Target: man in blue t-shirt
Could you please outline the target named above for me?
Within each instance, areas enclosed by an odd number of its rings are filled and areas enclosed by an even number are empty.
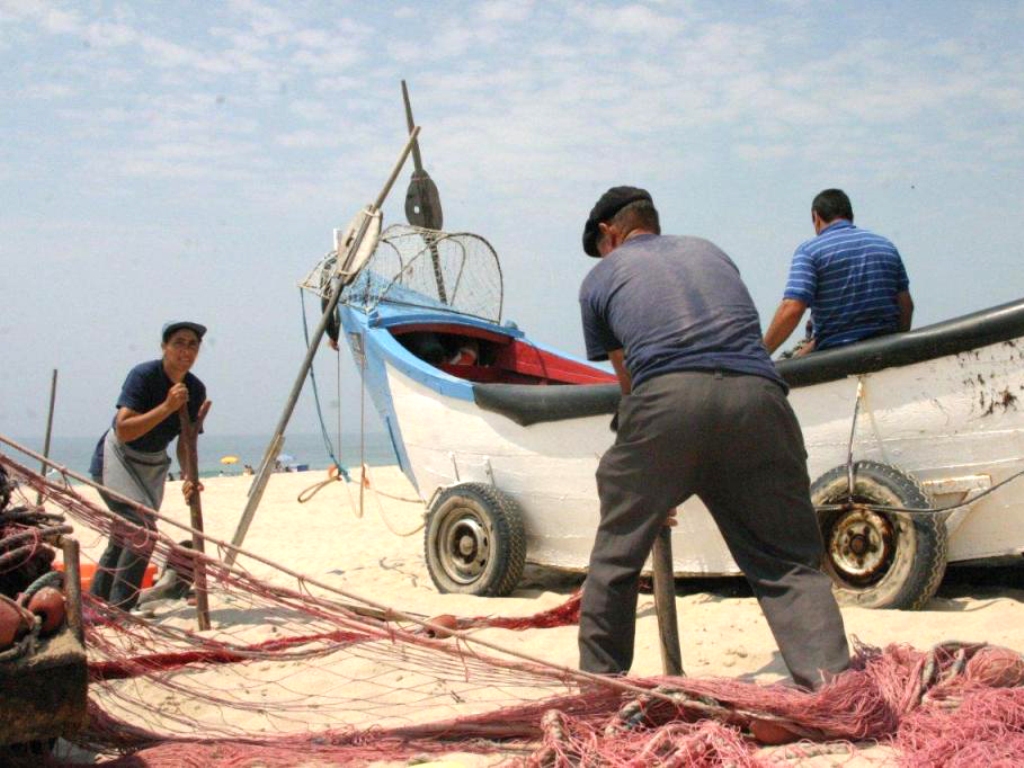
[[[659,532],[679,505],[696,494],[712,514],[733,556],[753,588],[795,682],[811,689],[849,666],[849,649],[829,578],[820,570],[824,547],[810,498],[804,445],[800,428],[787,400],[785,386],[763,346],[757,311],[733,261],[715,245],[700,238],[661,236],[658,214],[646,190],[615,186],[597,201],[583,231],[584,252],[601,259],[581,285],[580,300],[587,353],[591,360],[611,359],[624,395],[618,409],[616,442],[602,457],[597,473],[600,519],[583,594],[579,630],[580,668],[599,675],[627,673],[633,660],[638,577]]]
[[[186,404],[190,419],[200,425],[210,407],[205,385],[189,371],[196,361],[206,328],[198,323],[182,321],[165,324],[162,333],[162,358],[137,365],[128,374],[116,404],[117,410],[112,426],[99,440],[89,469],[94,481],[144,507],[159,511],[171,461],[165,450],[181,431],[179,409]],[[123,610],[130,610],[137,602],[145,570],[155,542],[148,536],[142,537],[134,530],[113,525],[108,545],[99,561],[90,593]],[[149,531],[155,531],[157,521],[137,507],[101,492],[108,507],[117,515]],[[203,487],[186,480],[182,488],[186,500]],[[185,467],[182,443],[178,441],[179,464]]]
[[[812,203],[811,215],[816,237],[800,245],[794,254],[783,299],[764,338],[764,343],[770,355],[787,339],[799,323],[806,309],[810,306],[813,337],[797,354],[838,347],[864,339],[910,330],[914,305],[909,292],[909,280],[899,253],[895,246],[885,238],[854,226],[852,206],[847,195],[840,189],[827,189],[818,194]]]

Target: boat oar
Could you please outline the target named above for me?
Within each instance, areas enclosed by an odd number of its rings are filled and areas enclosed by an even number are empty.
[[[205,550],[204,537],[200,534],[203,530],[203,520],[199,484],[197,444],[198,425],[192,422],[186,405],[180,406],[179,415],[181,430],[179,440],[183,446],[184,464],[182,468],[183,478],[192,482],[193,489],[188,501],[191,519],[193,551],[196,555],[193,559],[193,578],[196,600],[198,626],[201,631],[210,629],[210,623],[205,566],[202,561]]]
[[[423,167],[418,142],[414,142],[412,150],[414,165],[414,169],[406,195],[405,210],[408,222],[415,226],[431,230],[440,230],[443,225],[443,215],[437,187]],[[443,303],[448,303],[437,245],[434,238],[427,234],[425,238],[430,249],[432,262],[439,299]],[[415,127],[406,83],[403,79],[401,83],[408,128],[411,135]]]
[[[652,551],[653,581],[653,590],[659,630],[660,645],[663,664],[663,673],[668,676],[679,676],[683,674],[676,610],[673,562],[671,543],[671,527],[665,524],[659,532]]]
[[[407,219],[411,225],[439,231],[443,225],[443,215],[437,187],[423,167],[418,142],[414,142],[412,149],[414,169],[406,197],[405,208]],[[408,128],[411,135],[415,127],[406,83],[403,79],[401,83]]]

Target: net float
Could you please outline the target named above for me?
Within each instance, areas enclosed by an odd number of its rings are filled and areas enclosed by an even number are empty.
[[[0,650],[10,647],[26,628],[21,611],[12,603],[6,600],[0,600]]]
[[[65,617],[65,598],[61,591],[52,587],[43,587],[30,598],[27,606],[30,612],[42,617],[41,634],[45,636],[54,633],[63,625]]]
[[[444,639],[450,637],[452,633],[445,630],[459,630],[458,619],[454,616],[450,614],[443,614],[429,619],[429,624],[434,625],[427,629],[429,635],[440,639]]]

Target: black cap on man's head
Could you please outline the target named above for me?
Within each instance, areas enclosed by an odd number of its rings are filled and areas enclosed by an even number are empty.
[[[610,189],[602,195],[591,211],[583,232],[583,249],[588,256],[596,257],[600,256],[597,246],[599,235],[599,224],[606,222],[611,219],[626,206],[632,203],[643,200],[653,202],[650,193],[642,189],[629,186],[618,186]]]
[[[186,321],[167,322],[163,327],[162,332],[162,340],[165,344],[176,331],[184,329],[193,331],[201,341],[207,330],[205,326],[194,322]]]

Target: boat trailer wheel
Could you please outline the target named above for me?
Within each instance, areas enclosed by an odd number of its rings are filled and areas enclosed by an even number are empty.
[[[869,584],[879,580],[887,572],[895,553],[897,532],[886,518],[864,507],[857,506],[841,515],[832,525],[826,547],[832,566],[845,581],[858,584]]]
[[[492,485],[468,482],[448,487],[438,494],[428,509],[425,538],[425,557],[428,570],[435,585],[440,592],[495,596],[510,594],[522,576],[526,558],[526,535],[521,511],[513,498]]]
[[[477,517],[473,510],[464,508],[449,516],[442,524],[439,532],[438,553],[443,568],[453,579],[462,583],[470,583],[478,577],[485,567],[490,554],[490,533],[486,530],[484,522]]]
[[[945,518],[936,514],[909,514],[891,511],[874,511],[871,506],[924,510],[932,508],[932,502],[914,477],[895,466],[867,460],[855,462],[852,468],[841,464],[822,475],[811,485],[811,499],[818,512],[818,522],[824,545],[823,571],[833,580],[833,590],[840,603],[868,608],[917,609],[924,607],[939,587],[946,568],[948,545]],[[855,479],[851,490],[849,480],[850,468]]]

